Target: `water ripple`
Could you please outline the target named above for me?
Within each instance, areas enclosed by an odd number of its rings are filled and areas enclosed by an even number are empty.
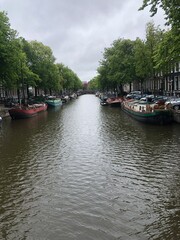
[[[179,177],[180,169],[179,161],[180,157],[179,144],[180,144],[179,125],[174,125],[166,127],[149,126],[141,124],[128,117],[118,109],[100,106],[99,99],[92,95],[84,95],[77,100],[69,103],[56,111],[50,111],[28,121],[12,121],[6,120],[1,138],[0,147],[1,155],[0,164],[0,239],[23,239],[54,240],[59,239],[76,240],[92,240],[96,239],[111,240],[119,239],[124,240],[141,240],[150,239],[159,240],[180,239],[180,230],[180,181]]]

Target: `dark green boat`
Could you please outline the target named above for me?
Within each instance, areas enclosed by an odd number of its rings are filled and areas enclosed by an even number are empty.
[[[122,110],[128,114],[128,115],[137,120],[141,122],[155,124],[168,124],[172,122],[173,120],[173,118],[171,110],[164,104],[160,105],[154,102],[148,101],[148,99],[143,99],[139,100],[124,100],[122,104],[121,105]]]

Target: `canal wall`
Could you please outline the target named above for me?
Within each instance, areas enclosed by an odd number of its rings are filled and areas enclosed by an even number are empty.
[[[180,123],[180,110],[176,110],[176,112],[174,109],[173,114],[173,118],[175,122]]]
[[[2,118],[10,116],[9,115],[8,108],[5,108],[4,105],[0,105],[0,117]]]

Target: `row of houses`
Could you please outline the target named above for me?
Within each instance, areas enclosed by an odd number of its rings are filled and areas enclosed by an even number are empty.
[[[142,84],[138,82],[134,82],[131,86],[131,91],[136,90],[141,90],[145,92],[148,92],[153,93],[159,95],[172,96],[176,96],[180,97],[180,63],[173,65],[173,68],[171,68],[170,72],[165,75],[161,74],[163,73],[158,73],[157,76],[152,79],[149,79],[143,82]],[[127,85],[123,87],[125,91],[128,92],[130,91],[130,86]]]

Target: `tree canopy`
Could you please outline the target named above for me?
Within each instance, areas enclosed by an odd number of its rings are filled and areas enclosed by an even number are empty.
[[[69,68],[55,62],[55,58],[51,49],[49,46],[45,46],[43,43],[36,41],[26,41],[23,37],[18,37],[18,33],[11,28],[6,12],[0,12],[0,81],[1,87],[5,90],[17,89],[23,88],[23,92],[25,85],[28,89],[28,86],[34,87],[38,89],[44,90],[45,93],[58,93],[62,92],[64,88],[68,89],[70,91],[80,88],[82,84],[80,80],[76,74]],[[22,93],[24,97],[24,92]],[[61,66],[63,66],[61,70]]]
[[[98,85],[102,90],[106,90],[110,89],[114,91],[115,87],[119,92],[122,92],[121,86],[126,84],[130,84],[130,89],[133,82],[139,83],[139,87],[142,90],[144,82],[150,80],[153,84],[153,92],[156,87],[156,82],[160,73],[163,72],[167,74],[167,70],[179,62],[179,46],[171,44],[178,40],[175,38],[172,30],[165,31],[161,30],[159,26],[156,27],[153,22],[149,22],[146,26],[146,39],[142,41],[139,37],[134,41],[127,39],[119,39],[114,41],[111,47],[104,49],[103,59],[100,62],[100,64],[97,70],[99,75],[98,76]]]
[[[173,62],[179,62],[180,60],[179,51],[180,53],[180,14],[179,7],[180,9],[180,4],[179,0],[143,0],[143,3],[140,9],[138,10],[142,10],[147,7],[150,6],[150,10],[152,18],[157,12],[159,7],[163,9],[165,14],[166,25],[167,25],[171,27],[170,32],[168,35],[171,40],[171,42],[170,46],[167,46],[166,43],[164,47],[163,42],[165,41],[161,42],[161,48],[165,48],[166,49],[168,47],[170,55],[169,56],[172,60],[173,58]],[[166,38],[167,40],[167,35]]]
[[[150,6],[151,17],[152,16],[154,16],[157,12],[159,7],[163,9],[165,13],[166,24],[169,25],[171,25],[173,29],[176,29],[179,33],[180,27],[180,13],[179,8],[180,4],[179,0],[143,0],[143,2],[142,7],[138,10],[143,10],[145,7]]]

